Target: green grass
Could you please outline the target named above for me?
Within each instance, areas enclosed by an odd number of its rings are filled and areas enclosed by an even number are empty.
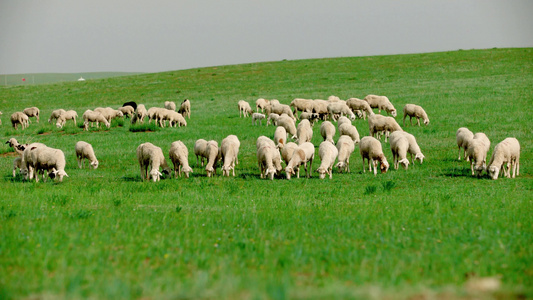
[[[502,276],[502,288],[490,297],[499,298],[533,297],[533,228],[532,155],[533,48],[477,50],[407,55],[287,61],[206,68],[77,82],[0,88],[0,110],[4,113],[0,144],[0,282],[0,298],[137,298],[160,299],[191,298],[261,299],[312,298],[393,298],[427,297],[474,298],[464,287],[467,275]],[[426,158],[424,163],[374,176],[363,169],[357,147],[351,158],[350,174],[334,172],[333,179],[319,180],[315,172],[312,178],[260,180],[255,153],[255,141],[259,135],[273,136],[274,127],[251,126],[251,119],[238,118],[237,100],[245,99],[253,105],[259,96],[287,103],[296,97],[325,99],[330,95],[362,98],[369,93],[387,95],[400,113],[406,102],[423,105],[432,123],[427,127],[403,127],[415,135]],[[53,108],[75,109],[79,115],[98,106],[117,107],[128,100],[143,103],[149,108],[170,100],[178,102],[186,98],[191,100],[193,114],[186,127],[147,131],[126,121],[86,133],[69,122],[62,130],[46,122]],[[463,126],[486,133],[493,145],[512,135],[522,143],[520,175],[514,179],[501,178],[495,181],[471,176],[468,163],[456,160],[455,130]],[[61,183],[26,182],[10,175],[14,155],[5,143],[12,136],[23,142],[40,142],[65,151],[68,177]],[[138,144],[149,141],[161,147],[165,155],[174,140],[182,140],[189,149],[189,161],[194,170],[190,179],[166,179],[157,183],[141,182],[135,151]],[[236,134],[242,143],[235,178],[207,178],[192,153],[197,138],[221,140],[229,134]],[[81,139],[92,144],[100,163],[98,170],[77,168],[73,145]],[[10,128],[9,114],[32,105],[41,108],[41,123],[32,122],[25,131]],[[367,121],[354,121],[361,137],[369,134]],[[312,141],[317,147],[321,141],[317,124]],[[386,157],[393,161],[388,143],[382,143]]]

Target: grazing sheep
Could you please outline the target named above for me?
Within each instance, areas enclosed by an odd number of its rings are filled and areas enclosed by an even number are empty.
[[[175,102],[171,101],[165,101],[164,104],[164,108],[165,108],[169,110],[176,111],[176,106]]]
[[[389,113],[395,118],[397,114],[396,110],[392,104],[386,96],[368,95],[363,99],[368,102],[371,108],[378,108],[378,111],[380,114],[382,109],[386,111]]]
[[[271,101],[270,105],[270,109],[269,113],[276,113],[280,115],[285,114],[286,114],[294,121],[296,121],[296,119],[289,105],[277,103],[272,103]]]
[[[312,113],[313,107],[313,101],[312,99],[294,98],[296,99],[292,100],[289,106],[294,108],[294,113],[297,117],[297,112],[299,111],[301,112]]]
[[[408,154],[409,152],[411,160],[413,164],[413,167],[416,160],[417,160],[422,164],[425,157],[422,153],[414,135],[411,134],[406,132],[402,132],[403,134],[407,139],[409,143]],[[414,154],[414,159],[413,157]]]
[[[278,118],[277,122],[277,126],[281,126],[285,128],[288,133],[291,137],[292,139],[296,139],[297,130],[293,119],[290,116],[282,115]]]
[[[118,108],[118,110],[122,112],[123,115],[129,117],[127,118],[132,118],[135,111],[135,110],[136,109],[129,105],[121,107]]]
[[[110,124],[108,120],[99,112],[96,111],[86,110],[82,116],[84,120],[84,130],[87,131],[89,130],[89,122],[91,122],[91,127],[94,122],[96,122],[96,127],[99,128],[99,122],[104,123],[107,128],[110,128]]]
[[[375,177],[377,173],[377,163],[380,162],[380,169],[383,174],[388,171],[389,165],[386,158],[383,153],[382,148],[380,141],[373,137],[369,136],[366,136],[361,139],[359,146],[362,159],[363,163],[363,171],[366,172],[365,161],[367,158],[369,170],[372,171],[372,166]]]
[[[278,151],[274,144],[267,141],[261,137],[259,137],[256,143],[257,149],[257,153],[256,153],[258,161],[258,165],[260,170],[260,178],[270,178],[272,181],[277,171],[274,165],[275,152]]]
[[[191,104],[189,99],[184,99],[180,106],[180,109],[177,111],[185,117],[189,118],[190,120],[191,112]]]
[[[134,110],[137,110],[137,106],[138,107],[136,102],[132,101],[128,101],[130,102],[125,102],[123,105],[123,107],[128,106],[130,106],[134,108]]]
[[[275,131],[274,134],[274,142],[276,146],[279,146],[280,143],[283,144],[287,143],[286,142],[287,136],[287,132],[285,128],[281,126],[278,126]]]
[[[38,108],[36,107],[31,107],[29,108],[25,108],[23,111],[23,113],[27,115],[29,118],[32,117],[36,117],[36,120],[38,124],[39,122],[39,114],[40,112]]]
[[[20,169],[22,174],[26,180],[30,180],[34,178],[35,172],[35,163],[32,157],[32,151],[36,150],[37,148],[46,147],[46,145],[39,143],[32,143],[28,145],[17,145],[17,148],[22,152],[22,156],[21,167]]]
[[[240,142],[236,135],[230,135],[223,139],[221,143],[221,156],[223,163],[222,170],[223,176],[229,176],[231,170],[233,175],[235,178],[235,166],[238,161],[238,155],[240,146]]]
[[[466,155],[470,161],[471,171],[473,177],[475,175],[479,177],[484,170],[486,170],[486,160],[487,154],[490,148],[490,141],[487,136],[483,133],[476,133],[472,139],[468,142],[467,147]]]
[[[305,119],[310,121],[311,126],[314,126],[315,122],[319,119],[319,115],[315,113],[309,112],[302,112],[300,115],[300,120],[304,120]]]
[[[239,101],[238,102],[239,114],[240,118],[241,116],[247,117],[253,113],[253,112],[250,105],[247,101],[241,100]],[[241,114],[242,112],[242,115]]]
[[[139,104],[136,109],[131,121],[132,124],[136,124],[138,122],[143,123],[146,116],[148,116],[148,113],[144,104]]]
[[[282,158],[287,166],[292,157],[294,153],[294,152],[298,147],[298,145],[297,144],[293,142],[290,142],[286,144],[278,144],[278,148],[281,149],[280,152]]]
[[[153,182],[159,181],[161,176],[170,174],[170,169],[162,152],[161,148],[148,142],[141,144],[137,147],[137,156],[140,166],[141,178],[143,181],[151,178]],[[159,172],[160,166],[163,170],[163,172]]]
[[[315,99],[314,101],[313,99],[313,111],[311,112],[318,114],[320,119],[325,120],[327,119],[328,113],[327,106],[331,103],[327,101],[319,99]]]
[[[340,116],[337,121],[337,130],[342,124],[346,123],[352,125],[352,121],[348,119],[348,118],[344,116]]]
[[[334,144],[333,138],[335,134],[336,130],[334,125],[329,121],[325,121],[321,124],[320,131],[322,138],[323,136],[324,141],[327,141],[333,144]]]
[[[335,102],[328,104],[327,109],[329,115],[331,119],[331,120],[336,121],[335,115],[340,114],[340,116],[348,115],[346,116],[348,116],[350,120],[355,120],[355,116],[353,112],[351,110],[345,103],[339,102]]]
[[[409,161],[406,156],[407,156],[407,152],[409,148],[409,142],[407,138],[404,134],[405,133],[400,131],[396,131],[391,133],[389,141],[391,149],[393,156],[393,164],[395,169],[398,169],[400,163],[403,167],[403,168],[407,170],[409,165]]]
[[[283,144],[278,144],[278,146],[275,145],[274,141],[273,141],[269,138],[265,136],[259,136],[256,142],[256,147],[259,148],[261,144],[267,144],[272,147],[274,148],[274,150],[272,154],[272,163],[276,171],[276,173],[280,173],[282,169],[281,162],[281,155],[279,149],[283,147]]]
[[[27,115],[22,112],[16,112],[12,114],[10,119],[13,127],[16,131],[18,129],[18,125],[20,124],[23,130],[24,129],[28,127],[28,125],[29,119]]]
[[[169,122],[169,127],[176,127],[176,125],[179,127],[183,126],[187,126],[187,123],[184,117],[179,113],[171,110],[167,110],[161,118],[162,121],[168,120]]]
[[[261,110],[261,112],[264,113],[264,111],[267,105],[269,105],[269,101],[263,98],[258,98],[256,101],[256,110],[258,113],[260,108]]]
[[[384,116],[377,114],[369,115],[368,119],[369,127],[371,136],[380,139],[383,132],[385,133],[385,142],[387,142],[387,139],[390,133],[396,131],[403,131],[402,129],[393,117]]]
[[[294,169],[296,169],[297,178],[299,178],[300,165],[303,164],[305,169],[307,179],[311,177],[312,169],[312,164],[314,157],[315,149],[313,144],[309,142],[306,142],[299,145],[294,151],[292,157],[287,165],[285,169],[287,179],[291,180],[291,175],[294,175],[295,173]]]
[[[206,170],[207,177],[210,177],[216,175],[216,165],[220,157],[219,156],[219,151],[218,144],[215,140],[211,140],[207,142],[207,146],[205,151],[204,156],[207,157],[208,162],[207,162],[205,170]]]
[[[270,113],[268,116],[266,127],[267,126],[271,124],[272,124],[276,126],[277,126],[277,121],[280,116],[281,115],[279,115],[275,113]]]
[[[328,141],[323,141],[319,147],[319,155],[321,163],[318,169],[315,171],[319,173],[319,179],[324,179],[327,173],[332,180],[332,171],[334,163],[338,155],[338,150],[336,146],[332,143]]]
[[[174,172],[175,178],[182,175],[182,171],[184,173],[186,178],[189,178],[189,173],[192,173],[193,171],[188,162],[188,150],[182,141],[174,141],[171,145],[169,152],[169,157],[173,164],[174,168]]]
[[[14,159],[13,164],[13,173],[12,171],[13,177],[16,177],[16,170],[18,169],[20,173],[22,162],[22,157],[18,157]]]
[[[75,151],[78,164],[78,165],[80,169],[84,167],[84,162],[86,158],[90,163],[90,165],[94,168],[92,169],[97,169],[99,164],[99,163],[95,155],[92,145],[86,142],[82,141],[78,141],[75,146]]]
[[[342,137],[342,135],[346,135],[350,137],[352,140],[354,144],[355,144],[359,143],[360,139],[359,133],[358,132],[355,126],[347,123],[344,123],[339,126],[339,133]]]
[[[204,164],[204,157],[205,159],[204,153],[206,153],[207,144],[207,140],[203,139],[198,139],[195,143],[194,148],[194,152],[197,159],[197,166],[198,168],[200,162],[201,160],[201,165],[203,168]]]
[[[417,121],[417,125],[420,126],[420,118],[424,119],[423,120],[423,123],[427,126],[429,123],[429,119],[424,109],[420,106],[413,104],[406,104],[403,109],[404,116],[403,117],[403,126],[405,126],[405,120],[408,115],[409,115],[411,127],[412,125],[412,117],[415,117]]]
[[[336,145],[338,152],[338,162],[336,167],[338,167],[340,172],[344,171],[350,173],[349,162],[350,155],[354,152],[355,148],[354,142],[350,136],[346,135],[341,135]]]
[[[65,124],[67,120],[73,120],[73,121],[76,127],[76,124],[77,126],[76,119],[78,116],[77,112],[73,110],[69,110],[62,113],[57,119],[56,125],[58,128],[62,128]]]
[[[498,179],[500,171],[503,167],[504,174],[507,178],[511,178],[511,167],[512,169],[512,178],[519,174],[520,145],[516,138],[506,138],[495,146],[491,159],[488,166],[488,172],[490,177],[494,180]]]
[[[53,179],[57,177],[59,182],[62,182],[64,176],[69,177],[65,171],[65,167],[66,163],[64,154],[62,150],[48,147],[46,146],[39,147],[30,148],[31,159],[33,162],[35,170],[35,179],[38,183],[38,174],[43,173],[44,181],[46,178],[43,172],[47,172],[49,177]]]
[[[372,109],[367,101],[356,98],[351,98],[346,101],[347,106],[354,111],[361,111],[363,115],[364,120],[366,120],[366,115],[373,115],[374,113]]]
[[[463,156],[468,162],[468,159],[466,153],[467,147],[470,140],[473,139],[474,134],[471,131],[464,127],[462,127],[457,130],[456,135],[456,140],[458,148],[458,160],[461,160],[461,156],[460,153],[462,147],[463,149]]]
[[[297,141],[299,145],[303,145],[302,144],[307,142],[311,142],[313,134],[313,131],[310,122],[306,119],[302,119],[298,125],[297,130]]]
[[[109,107],[101,108],[103,107],[98,107],[94,109],[95,112],[99,112],[106,118],[108,122],[112,122],[110,121],[115,118],[123,117],[123,113],[121,111],[113,109],[114,108]]]
[[[66,112],[64,109],[56,109],[58,110],[53,110],[49,119],[48,122],[51,123],[57,119],[62,114]]]
[[[262,123],[262,120],[265,119],[265,115],[260,113],[253,113],[252,116],[252,125],[257,125],[255,124],[259,121],[261,127]]]

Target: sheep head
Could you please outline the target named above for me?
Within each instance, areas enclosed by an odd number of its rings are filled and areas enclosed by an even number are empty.
[[[270,167],[268,168],[267,168],[264,175],[265,177],[269,177],[271,181],[272,180],[274,179],[275,172],[276,174],[276,169],[274,167]]]
[[[286,167],[285,171],[286,173],[286,177],[289,181],[291,178],[291,176],[295,174],[295,172],[293,168],[291,167]]]
[[[327,170],[325,168],[321,167],[319,167],[316,171],[318,174],[319,172],[319,179],[324,179],[327,173]]]
[[[193,173],[193,171],[191,167],[183,167],[181,171],[184,173],[186,178],[189,178],[189,173]]]
[[[421,165],[423,163],[423,159],[426,157],[421,153],[417,153],[415,156],[413,163],[417,160],[420,161]]]
[[[406,170],[408,169],[409,161],[407,158],[405,158],[401,160],[397,163],[402,164],[403,168]]]
[[[92,162],[91,163],[91,167],[92,165],[93,169],[97,169],[99,164],[100,163],[96,160]]]
[[[153,169],[154,170],[151,170],[149,174],[151,179],[152,179],[153,182],[155,182],[159,181],[161,176],[162,176],[162,173],[157,170]]]
[[[386,173],[389,168],[389,163],[388,163],[386,158],[382,153],[379,158],[380,163],[380,167],[381,173]]]
[[[498,179],[499,174],[500,170],[500,167],[496,166],[492,165],[494,166],[490,166],[488,169],[489,176],[494,180]]]

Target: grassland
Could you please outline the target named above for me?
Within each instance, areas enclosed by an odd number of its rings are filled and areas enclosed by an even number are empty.
[[[136,75],[140,73],[124,72],[89,72],[87,73],[41,73],[19,74],[10,74],[0,75],[0,86],[27,85],[32,85],[51,84],[61,82],[72,82],[76,81],[82,77],[87,80],[101,79],[106,78]]]
[[[0,88],[0,108],[2,115],[0,163],[0,298],[56,298],[161,299],[192,298],[258,299],[313,298],[470,298],[475,297],[514,298],[533,297],[533,229],[532,154],[533,48],[477,50],[410,55],[303,60],[225,66],[77,82]],[[424,106],[432,123],[427,127],[404,127],[415,135],[426,157],[424,164],[375,176],[363,172],[358,150],[351,156],[351,174],[334,173],[333,179],[260,180],[255,155],[255,139],[261,135],[273,136],[274,127],[251,126],[251,120],[239,118],[236,102],[242,98],[253,104],[259,96],[288,103],[294,98],[361,97],[371,93],[387,95],[400,112],[406,102]],[[191,151],[196,138],[220,140],[231,133],[242,141],[236,178],[207,178],[191,153],[189,161],[194,168],[193,178],[167,179],[157,183],[141,182],[135,151],[138,144],[149,141],[168,151],[171,141],[182,140]],[[129,122],[114,123],[111,129],[85,132],[71,124],[60,130],[45,122],[54,108],[75,109],[80,114],[99,105],[117,107],[128,100],[160,107],[166,99],[179,102],[186,97],[192,101],[192,117],[185,128],[166,128],[153,132],[129,132]],[[468,163],[456,160],[455,130],[462,126],[486,133],[494,145],[508,136],[515,136],[522,144],[520,177],[495,180],[470,177]],[[10,175],[14,155],[4,142],[12,136],[23,142],[42,142],[65,152],[69,177],[62,183],[25,182]],[[463,288],[468,276],[501,276],[502,288],[493,294],[476,295]],[[77,169],[73,146],[78,139],[93,144],[100,163],[98,170]],[[20,132],[9,127],[9,114],[30,106],[39,106],[43,120]],[[354,123],[362,136],[368,135],[368,123],[358,119]],[[317,125],[312,140],[317,147],[321,140]],[[393,159],[387,143],[382,143],[387,157]]]

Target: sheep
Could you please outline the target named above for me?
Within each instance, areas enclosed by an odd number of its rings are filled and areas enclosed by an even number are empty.
[[[426,113],[422,107],[414,104],[406,104],[403,109],[404,116],[403,117],[403,126],[405,126],[405,120],[408,115],[409,115],[411,127],[412,125],[412,117],[415,117],[417,121],[417,125],[420,126],[420,118],[424,119],[423,120],[423,123],[427,126],[429,123],[429,119]]]
[[[354,152],[355,148],[354,142],[350,136],[346,135],[341,135],[336,145],[338,152],[338,162],[336,165],[339,169],[340,172],[344,171],[350,173],[349,162],[350,155]]]
[[[22,155],[23,150],[21,150],[16,146],[19,146],[20,145],[18,141],[14,138],[10,138],[5,144],[7,144],[11,147],[20,155]]]
[[[311,142],[313,134],[313,131],[310,124],[309,120],[305,119],[302,119],[298,125],[297,130],[297,141],[299,145],[303,145],[302,144],[307,142]]]
[[[263,98],[260,98],[256,100],[256,110],[258,113],[260,108],[262,113],[263,113],[267,105],[269,105],[269,101]]]
[[[372,171],[372,166],[375,177],[377,173],[377,163],[380,162],[380,169],[382,173],[386,173],[389,167],[387,160],[383,153],[382,148],[380,141],[373,137],[369,136],[366,136],[361,139],[359,146],[362,159],[363,163],[363,171],[366,172],[365,159],[367,159],[368,163],[369,170]]]
[[[352,121],[346,117],[344,116],[340,116],[337,121],[337,130],[342,124],[346,123],[352,125]]]
[[[169,120],[169,126],[172,127],[172,123],[169,119],[175,119],[177,123],[179,117],[174,115],[177,112],[164,108],[158,108],[154,110],[153,111],[153,118],[160,127],[164,127],[166,126],[166,122],[165,121]]]
[[[425,157],[422,153],[414,135],[411,134],[404,131],[403,130],[403,134],[407,139],[409,143],[408,154],[409,152],[411,160],[413,164],[413,167],[416,160],[417,160],[422,164]],[[414,159],[413,157],[414,154]]]
[[[270,113],[268,116],[266,127],[267,126],[270,124],[275,124],[273,125],[277,126],[277,121],[280,116],[281,115],[279,115],[275,113]]]
[[[280,143],[283,144],[287,143],[286,142],[287,137],[287,133],[286,129],[282,126],[278,126],[275,131],[274,134],[274,142],[277,147],[278,147]]]
[[[156,146],[148,142],[141,144],[137,147],[137,156],[140,166],[141,178],[143,181],[151,178],[153,182],[159,181],[161,176],[170,174],[170,169],[162,152],[161,148]],[[159,171],[160,167],[164,170],[161,172]]]
[[[47,171],[50,178],[54,179],[56,176],[61,183],[64,177],[69,177],[65,171],[65,167],[66,163],[64,154],[62,150],[48,147],[43,145],[42,147],[30,148],[31,159],[33,162],[36,176],[35,177],[36,182],[38,182],[38,176],[39,172],[42,172],[44,178],[44,172]]]
[[[277,171],[276,167],[274,166],[275,152],[279,152],[275,145],[267,140],[270,140],[267,138],[262,136],[258,138],[256,144],[257,150],[256,155],[258,160],[258,164],[260,171],[260,178],[270,178],[272,181]]]
[[[325,120],[327,117],[328,113],[327,106],[331,103],[327,101],[319,99],[315,99],[314,101],[313,99],[313,113],[317,113],[322,120]]]
[[[124,116],[127,116],[128,118],[132,118],[135,111],[135,110],[136,109],[129,105],[121,107],[118,108],[118,110],[122,112]]]
[[[184,99],[180,106],[180,109],[177,111],[181,114],[189,119],[190,119],[191,111],[191,104],[189,99]]]
[[[336,146],[332,143],[328,141],[323,141],[319,146],[319,156],[321,163],[318,169],[315,171],[319,173],[319,179],[324,179],[327,173],[332,180],[332,171],[334,163],[338,155],[338,150]]]
[[[16,177],[16,171],[18,168],[20,172],[21,168],[22,162],[22,157],[18,157],[14,159],[13,164],[13,173],[12,171],[13,177]]]
[[[285,128],[288,133],[291,137],[293,139],[297,138],[296,137],[297,132],[295,124],[293,119],[288,116],[283,115],[279,117],[277,121],[277,126],[281,126]]]
[[[94,109],[95,112],[99,112],[106,118],[108,122],[112,122],[110,121],[115,118],[123,117],[123,113],[121,111],[113,109],[114,108],[109,107],[101,108],[103,107],[98,107]]]
[[[240,146],[240,142],[237,136],[233,135],[229,135],[221,141],[221,156],[223,163],[222,170],[223,176],[229,176],[231,170],[234,177],[235,177],[235,166],[238,161],[237,157],[238,157],[239,150]]]
[[[298,111],[309,113],[311,113],[313,109],[313,101],[312,99],[294,98],[296,99],[292,100],[289,106],[294,108],[293,112],[296,116]]]
[[[202,168],[204,165],[204,154],[206,150],[207,146],[207,140],[203,139],[198,139],[195,143],[194,148],[194,152],[197,159],[197,166],[198,168],[200,161]]]
[[[207,145],[204,154],[208,161],[205,168],[207,176],[208,177],[212,177],[210,176],[216,175],[216,165],[220,157],[219,156],[219,149],[218,144],[215,140],[211,140],[206,143],[208,144]]]
[[[346,135],[350,137],[352,140],[354,144],[355,144],[359,143],[360,139],[360,137],[356,127],[353,125],[346,123],[344,123],[339,126],[339,133],[342,137],[342,135]]]
[[[506,138],[495,146],[491,159],[488,166],[488,172],[490,177],[494,180],[498,179],[500,171],[503,167],[504,174],[507,178],[511,178],[511,167],[512,169],[512,178],[519,174],[520,145],[516,138]]]
[[[35,165],[34,161],[32,157],[32,150],[36,150],[37,148],[46,147],[46,145],[39,143],[32,143],[27,145],[17,145],[17,148],[22,151],[22,155],[21,167],[20,169],[22,174],[26,180],[32,180],[35,174]]]
[[[58,128],[62,128],[65,124],[67,120],[73,120],[75,124],[75,126],[77,125],[76,120],[76,119],[78,116],[77,112],[73,110],[69,110],[62,113],[57,119],[56,125]]]
[[[368,95],[362,100],[366,100],[369,104],[371,108],[378,108],[378,112],[381,113],[382,108],[383,109],[388,113],[390,113],[395,118],[397,114],[396,110],[392,104],[386,96]]]
[[[174,168],[174,175],[176,179],[179,174],[180,178],[183,172],[186,178],[189,178],[189,173],[192,173],[193,171],[188,162],[188,150],[182,141],[176,141],[171,144],[169,152],[169,157],[173,164]]]
[[[67,112],[63,109],[56,109],[58,110],[53,110],[50,117],[48,121],[50,124],[53,120],[54,122],[58,117],[59,119],[59,116],[65,112]]]
[[[133,107],[134,110],[137,110],[137,106],[138,107],[136,102],[132,101],[128,101],[130,102],[126,102],[121,106],[126,107],[124,106],[129,106]]]
[[[175,102],[171,101],[165,101],[164,104],[164,108],[165,108],[169,110],[176,111],[176,106]]]
[[[243,100],[239,100],[241,101],[238,101],[239,114],[240,118],[242,116],[247,117],[253,113],[253,112],[249,103]]]
[[[334,144],[333,138],[335,134],[336,130],[334,125],[329,121],[325,121],[321,124],[320,131],[322,138],[323,136],[324,141],[328,141],[333,144]]]
[[[28,116],[29,117],[36,117],[36,122],[39,123],[39,114],[40,112],[38,108],[36,107],[28,107],[30,108],[25,108],[22,112]]]
[[[397,171],[399,164],[402,164],[403,168],[407,170],[409,165],[409,161],[407,158],[407,152],[409,148],[409,142],[407,138],[404,134],[404,132],[398,131],[394,131],[390,136],[389,142],[390,142],[391,151],[393,155],[393,161],[394,167]]]
[[[286,114],[294,121],[296,121],[296,119],[289,105],[284,104],[274,103],[271,102],[270,106],[270,110],[269,113],[276,113],[280,115],[282,114]]]
[[[347,105],[341,102],[334,102],[329,104],[328,103],[327,110],[330,117],[333,121],[336,121],[335,114],[340,114],[341,116],[345,115],[349,116],[350,121],[351,120],[355,120],[355,115]]]
[[[265,119],[265,115],[260,113],[253,113],[252,116],[252,125],[256,125],[257,121],[258,122],[260,123],[260,127],[262,124],[262,120]]]
[[[458,148],[458,160],[461,160],[461,154],[460,156],[461,148],[463,148],[463,157],[468,161],[469,159],[466,154],[467,147],[470,140],[473,139],[474,134],[468,129],[466,127],[462,127],[457,130],[456,135],[456,140]]]
[[[290,142],[286,144],[278,144],[278,148],[281,149],[280,152],[282,158],[286,165],[288,164],[292,157],[294,153],[294,152],[298,147],[298,145],[297,144],[293,142]]]
[[[134,124],[138,122],[139,122],[142,124],[144,122],[144,118],[148,115],[148,113],[144,104],[139,104],[136,109],[134,114],[131,120],[131,123]]]
[[[385,142],[387,142],[387,139],[390,133],[396,131],[403,131],[402,129],[393,117],[384,116],[377,114],[368,116],[368,120],[370,132],[370,135],[374,137],[380,138],[382,133],[385,132]]]
[[[265,144],[265,143],[274,148],[274,150],[272,154],[272,163],[277,173],[281,172],[282,168],[281,163],[281,155],[279,149],[283,147],[283,144],[278,144],[278,146],[275,145],[274,141],[273,141],[269,138],[265,136],[259,136],[256,142],[256,147],[259,148],[261,144]]]
[[[107,128],[110,128],[110,124],[106,118],[99,112],[96,111],[86,110],[82,116],[84,120],[84,130],[87,131],[89,130],[89,122],[93,123],[96,122],[96,127],[99,128],[99,122],[104,123]]]
[[[166,111],[161,118],[162,121],[167,120],[169,121],[169,127],[176,127],[176,125],[179,127],[183,126],[187,126],[187,123],[184,117],[180,113],[170,110],[166,110]]]
[[[319,119],[319,115],[315,113],[309,112],[302,112],[299,117],[301,121],[305,119],[310,121],[311,126],[314,126],[314,123]]]
[[[315,149],[313,144],[309,142],[306,142],[299,145],[294,151],[292,157],[287,165],[285,169],[286,173],[286,178],[290,180],[292,175],[296,174],[295,173],[294,168],[296,171],[297,178],[299,178],[300,165],[303,164],[305,169],[307,179],[311,177],[312,169],[312,164],[314,157]]]
[[[75,145],[75,151],[78,164],[78,166],[80,169],[84,167],[84,162],[86,158],[90,163],[90,165],[94,168],[92,169],[97,169],[99,164],[99,163],[95,155],[92,145],[86,142],[82,141],[78,141]]]
[[[11,121],[13,128],[15,128],[16,131],[19,124],[20,124],[23,130],[24,129],[28,127],[28,125],[29,119],[27,115],[22,112],[16,112],[11,115]]]
[[[374,113],[372,109],[367,101],[356,98],[349,98],[346,102],[347,106],[354,111],[361,111],[363,116],[364,120],[366,120],[366,115],[373,115]]]
[[[486,170],[486,160],[487,154],[490,148],[490,141],[487,136],[483,133],[476,133],[472,139],[468,141],[466,155],[470,161],[470,165],[472,174],[473,177],[475,175],[479,177],[484,170]]]

